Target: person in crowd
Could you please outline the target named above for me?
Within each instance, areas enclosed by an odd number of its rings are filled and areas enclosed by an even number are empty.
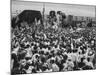
[[[60,11],[57,12],[57,16],[56,17],[55,11],[50,11],[49,18],[49,24],[51,24],[51,27],[46,29],[42,28],[39,28],[38,23],[37,24],[35,28],[35,23],[34,23],[31,25],[25,22],[21,22],[20,27],[20,28],[16,26],[17,27],[12,27],[11,34],[12,32],[11,39],[11,64],[12,62],[11,68],[12,74],[24,74],[45,72],[52,72],[67,71],[78,70],[82,70],[95,69],[96,60],[95,62],[96,54],[96,41],[95,30],[86,30],[87,26],[85,29],[81,30],[75,30],[77,31],[72,30],[72,32],[64,30],[64,29],[56,25],[60,25],[62,20],[61,21],[61,17],[65,18],[66,16],[64,15],[62,16]],[[93,27],[89,28],[92,29],[92,28]]]

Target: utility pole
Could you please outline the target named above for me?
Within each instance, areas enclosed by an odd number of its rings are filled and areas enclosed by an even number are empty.
[[[43,14],[42,12],[43,18],[43,23],[44,25],[44,20],[45,8],[45,3],[43,3]]]

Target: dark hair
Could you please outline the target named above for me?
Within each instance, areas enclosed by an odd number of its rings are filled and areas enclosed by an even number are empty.
[[[65,60],[69,57],[67,55],[63,55],[64,60]]]
[[[51,62],[52,64],[56,62],[54,60],[50,60],[50,64]]]
[[[27,69],[28,69],[30,65],[27,63],[24,68]]]
[[[44,63],[46,61],[44,57],[41,58],[42,63]]]
[[[34,57],[39,58],[39,56],[37,55]]]
[[[42,66],[42,71],[44,71],[48,68],[46,66]]]
[[[62,18],[65,19],[66,17],[66,15],[64,14],[62,14]]]
[[[60,16],[61,12],[62,11],[57,11],[57,15],[58,13]]]
[[[56,16],[55,13],[55,11],[50,11],[50,12],[49,14],[52,18]]]

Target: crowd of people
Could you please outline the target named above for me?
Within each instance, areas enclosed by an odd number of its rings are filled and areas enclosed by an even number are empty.
[[[11,28],[11,73],[14,74],[26,74],[33,73],[50,72],[60,72],[82,70],[88,70],[95,69],[96,67],[96,36],[95,31],[96,33],[95,27],[76,28],[76,30],[72,29],[73,28],[67,29],[59,28],[59,27],[56,29],[52,26],[48,28],[42,28],[41,30],[41,26],[38,25],[36,26],[35,27],[36,23],[34,23],[30,25],[26,22],[21,22],[20,25],[21,25],[20,27],[16,26],[15,28]],[[49,24],[51,24],[52,21],[51,20]],[[54,21],[53,23],[55,24]],[[58,21],[57,23],[59,23]]]

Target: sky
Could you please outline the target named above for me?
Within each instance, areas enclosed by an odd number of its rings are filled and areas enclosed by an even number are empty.
[[[49,14],[49,11],[53,10],[57,11],[61,11],[65,13],[67,15],[82,16],[95,17],[95,13],[96,15],[95,11],[95,9],[96,11],[95,6],[89,5],[83,5],[69,4],[64,4],[50,3],[36,2],[32,1],[34,2],[30,1],[12,1],[11,8],[12,13],[15,13],[16,10],[18,10],[22,11],[27,9],[30,10],[40,10],[42,13],[43,9],[43,4],[45,7],[45,14]]]

